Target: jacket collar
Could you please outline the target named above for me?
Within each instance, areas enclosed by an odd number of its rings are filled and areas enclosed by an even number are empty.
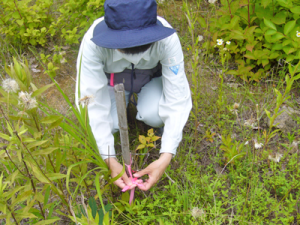
[[[150,57],[150,49],[142,53],[138,54],[132,55],[125,54],[116,49],[113,50],[113,62],[115,62],[124,59],[135,65],[138,64],[141,59],[143,59],[147,61],[149,61]]]

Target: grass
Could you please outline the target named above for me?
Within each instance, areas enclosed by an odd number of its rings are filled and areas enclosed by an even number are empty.
[[[276,88],[283,93],[287,87],[284,78],[289,69],[279,66],[270,77],[257,83],[247,83],[234,76],[224,74],[224,66],[218,56],[199,54],[195,69],[195,47],[191,48],[192,44],[187,19],[179,9],[183,6],[181,1],[167,1],[159,6],[159,12],[178,30],[185,55],[186,73],[192,89],[197,87],[197,95],[193,95],[193,104],[198,106],[195,117],[191,117],[184,128],[183,139],[174,158],[159,183],[148,192],[136,191],[136,199],[133,205],[128,204],[129,194],[120,192],[114,185],[103,186],[109,182],[109,173],[103,173],[105,181],[97,187],[93,180],[101,175],[91,170],[96,169],[93,163],[81,164],[82,167],[74,167],[74,173],[70,178],[69,188],[74,191],[83,175],[90,172],[82,184],[78,185],[79,191],[71,205],[78,220],[85,218],[84,213],[96,224],[89,213],[95,206],[88,206],[87,200],[90,196],[102,196],[102,202],[96,197],[97,207],[101,210],[101,204],[113,206],[113,219],[110,215],[111,222],[117,224],[299,224],[300,202],[300,191],[299,153],[297,143],[299,139],[299,130],[298,125],[288,133],[278,132],[266,145],[263,131],[269,131],[265,109],[272,112],[277,104],[277,96],[273,89]],[[75,66],[76,52],[68,49],[68,64],[62,64],[55,79],[71,99],[75,88]],[[56,89],[52,88],[43,94],[41,101],[58,111],[68,118],[75,118]],[[12,55],[20,59],[24,53],[27,58],[35,58],[31,51],[1,42],[1,78],[5,77],[3,63],[11,63]],[[72,224],[72,216],[66,212],[67,206],[62,203],[54,205],[50,202],[44,205],[48,211],[53,209],[53,215],[61,219],[54,224]],[[130,142],[134,150],[138,145],[138,135],[146,135],[148,127],[137,121],[130,114]],[[76,159],[70,149],[66,149],[66,158],[71,163],[61,166],[61,173],[66,175],[68,168],[84,159],[85,153]],[[292,97],[283,103],[298,109],[297,99],[299,82],[295,81],[291,93]],[[6,171],[5,178],[9,178],[15,169],[13,165],[6,162],[2,152],[0,170]],[[51,82],[42,72],[33,75],[34,82],[40,87]],[[158,157],[158,150],[153,150],[146,163],[149,163]],[[212,14],[206,3],[201,3],[203,15]],[[1,115],[1,133],[7,133],[4,117]],[[279,162],[273,162],[268,156],[274,157],[277,153],[283,154]],[[35,224],[40,220],[24,218],[22,223]],[[24,208],[29,203],[21,202],[15,207],[16,211]],[[49,134],[54,136],[58,133],[66,134],[58,127]],[[196,2],[189,2],[191,13],[197,6]],[[254,140],[265,145],[261,148],[255,148]],[[200,27],[195,27],[195,35],[205,31]],[[245,125],[245,121],[253,121],[253,128]],[[66,178],[61,178],[62,184],[66,188]],[[0,215],[0,224],[6,220]],[[195,84],[192,76],[197,73]],[[51,192],[51,196],[57,199],[57,195]],[[8,200],[6,204],[11,205],[13,200]],[[59,214],[60,210],[70,217]],[[229,62],[228,67],[236,67]],[[116,136],[116,146],[120,142]],[[240,106],[233,108],[236,102]],[[135,108],[129,110],[134,113]],[[61,144],[67,140],[60,140]],[[21,177],[17,183],[22,182]],[[39,52],[38,48],[33,52]]]

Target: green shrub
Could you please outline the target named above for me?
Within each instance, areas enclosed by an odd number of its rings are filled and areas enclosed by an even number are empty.
[[[0,4],[0,34],[4,35],[5,41],[13,44],[20,43],[26,45],[39,45],[43,46],[53,38],[61,39],[62,44],[72,44],[77,43],[84,33],[95,19],[103,15],[103,1],[97,0],[82,0],[78,1],[72,0],[65,0],[61,2],[55,2],[48,0],[23,0],[19,1],[13,0],[3,0]]]
[[[237,71],[228,71],[228,73],[236,75],[247,81],[252,80],[259,81],[272,67],[278,61],[282,59],[289,63],[296,64],[300,58],[300,3],[293,0],[282,0],[272,1],[268,0],[256,1],[233,1],[221,0],[221,7],[216,13],[216,17],[212,17],[209,21],[210,25],[210,31],[212,34],[212,40],[205,42],[202,46],[209,51],[218,50],[224,47],[234,56],[235,60],[239,65]],[[230,40],[230,44],[225,43]]]

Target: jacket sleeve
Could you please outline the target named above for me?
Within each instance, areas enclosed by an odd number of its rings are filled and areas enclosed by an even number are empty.
[[[182,139],[182,131],[188,119],[192,106],[190,89],[184,69],[183,53],[179,39],[176,33],[175,33],[162,41],[161,54],[163,58],[160,59],[162,66],[163,95],[159,103],[159,114],[165,124],[160,153],[167,152],[174,154],[176,154],[177,147]]]
[[[90,125],[98,146],[99,151],[103,159],[108,158],[108,155],[115,155],[114,142],[114,138],[112,134],[113,122],[110,114],[111,102],[107,85],[107,79],[103,70],[103,63],[104,55],[101,49],[91,41],[93,27],[88,31],[85,35],[81,44],[77,61],[77,77],[75,99],[77,107],[78,105],[78,101],[82,98],[88,96],[93,96],[93,100],[88,105],[88,112]],[[80,96],[78,96],[78,82],[80,85]]]

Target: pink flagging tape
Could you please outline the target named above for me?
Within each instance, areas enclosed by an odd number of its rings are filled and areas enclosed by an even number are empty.
[[[114,73],[111,73],[110,78],[110,86],[114,86]]]
[[[130,159],[130,165],[125,164],[125,165],[127,168],[127,170],[129,173],[132,184],[138,186],[143,186],[143,181],[138,179],[139,178],[135,178],[132,176],[131,161]],[[129,204],[131,204],[134,198],[134,196],[135,188],[133,188],[132,190],[131,188],[130,195]],[[122,190],[122,192],[124,192],[130,189],[130,186],[126,185]]]

